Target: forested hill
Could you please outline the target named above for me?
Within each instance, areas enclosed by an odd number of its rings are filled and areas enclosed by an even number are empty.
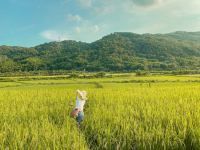
[[[4,46],[0,46],[0,72],[30,71],[37,70],[75,70],[98,71],[124,71],[147,70],[178,70],[182,69],[189,70],[195,70],[200,69],[200,32],[182,32],[177,32],[166,34],[141,34],[127,33],[114,33],[104,37],[101,39],[92,43],[88,43],[72,41],[53,42],[47,43],[30,48]]]

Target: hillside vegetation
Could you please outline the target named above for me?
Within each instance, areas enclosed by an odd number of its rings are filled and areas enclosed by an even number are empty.
[[[200,67],[200,32],[182,32],[177,32],[166,34],[148,34],[120,33],[114,33],[104,37],[101,39],[92,43],[88,43],[72,41],[52,42],[29,48],[22,47],[0,46],[0,73],[11,72],[27,71],[48,70],[76,70],[83,71],[81,70],[92,71],[129,71],[144,70],[149,71],[178,70],[198,70]]]

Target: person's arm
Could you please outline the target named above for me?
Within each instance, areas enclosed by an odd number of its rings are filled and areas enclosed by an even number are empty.
[[[80,97],[80,92],[82,92],[78,89],[76,93],[76,99],[79,99]]]
[[[77,94],[81,92],[80,91],[78,88],[76,92]]]

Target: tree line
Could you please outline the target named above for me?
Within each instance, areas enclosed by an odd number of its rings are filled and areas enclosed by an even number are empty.
[[[104,37],[101,39],[92,43],[88,43],[72,41],[52,42],[43,44],[29,48],[22,47],[0,46],[0,73],[13,72],[49,71],[58,70],[94,71],[115,71],[120,72],[143,71],[166,71],[189,70],[196,70],[200,69],[200,47],[199,40],[200,34],[195,33],[175,32],[177,33],[165,34],[143,34],[143,35],[131,33],[114,33]],[[180,35],[184,34],[184,36]]]

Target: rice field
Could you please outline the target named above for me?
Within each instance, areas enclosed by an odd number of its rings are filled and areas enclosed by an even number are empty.
[[[73,150],[169,150],[200,150],[200,76],[160,76],[138,77],[131,75],[130,76],[95,79],[70,79],[38,78],[34,80],[25,78],[0,78],[0,149],[22,149],[41,150],[45,149],[54,150],[60,149]],[[85,107],[85,118],[79,130],[74,119],[69,116],[70,112],[73,108],[75,104],[75,94],[76,89],[82,89],[87,90],[89,94],[89,98]]]

